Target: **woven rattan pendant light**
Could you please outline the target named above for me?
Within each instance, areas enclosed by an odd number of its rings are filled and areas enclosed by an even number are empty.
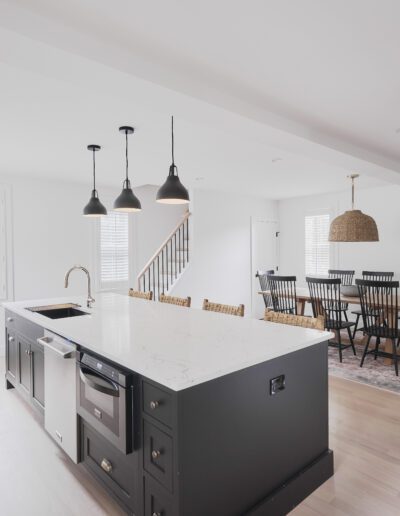
[[[378,231],[376,223],[374,219],[358,210],[354,210],[354,180],[360,175],[356,174],[353,174],[349,176],[352,182],[352,209],[337,217],[331,223],[329,235],[329,241],[334,242],[368,242],[379,241]]]

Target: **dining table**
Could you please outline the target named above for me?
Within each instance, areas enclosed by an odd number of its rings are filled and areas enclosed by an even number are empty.
[[[304,315],[305,311],[306,303],[311,303],[311,296],[308,287],[296,287],[296,295],[297,315]],[[340,299],[342,303],[348,303],[348,304],[361,306],[361,301],[359,296],[349,296],[341,295]],[[386,316],[390,325],[395,322],[395,320],[398,316],[398,307],[400,303],[400,298],[398,303],[396,303]],[[384,345],[385,352],[392,354],[392,344],[391,339],[381,339],[385,340]],[[268,289],[264,291],[261,290],[257,292],[262,296],[266,295],[270,297],[271,293]],[[368,336],[365,334],[361,342],[359,340],[359,344],[365,346],[367,341]],[[392,358],[385,358],[384,363],[388,366],[393,364]]]

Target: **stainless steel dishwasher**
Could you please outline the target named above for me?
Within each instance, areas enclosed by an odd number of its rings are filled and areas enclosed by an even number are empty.
[[[78,462],[76,395],[76,375],[75,370],[76,348],[75,344],[47,330],[44,336],[36,341],[44,347],[45,391],[45,429],[57,443],[69,456],[74,462]]]

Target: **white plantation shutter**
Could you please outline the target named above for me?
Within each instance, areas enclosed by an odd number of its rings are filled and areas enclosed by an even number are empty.
[[[100,288],[117,288],[127,283],[129,278],[129,242],[128,213],[110,212],[107,216],[101,217],[100,224]]]
[[[306,275],[318,274],[319,275],[324,275],[328,274],[330,253],[328,237],[329,233],[330,218],[329,214],[318,214],[314,215],[305,216],[305,271]]]

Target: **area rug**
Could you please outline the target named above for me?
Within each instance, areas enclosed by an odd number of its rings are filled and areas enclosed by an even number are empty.
[[[400,394],[400,377],[395,376],[394,365],[384,365],[384,358],[378,357],[375,362],[373,355],[367,355],[362,368],[360,366],[360,362],[362,354],[362,347],[356,346],[357,356],[354,356],[351,347],[343,351],[343,362],[339,363],[339,358],[338,349],[331,347],[328,348],[328,354],[329,374],[346,379],[366,384],[372,386],[398,393]]]

